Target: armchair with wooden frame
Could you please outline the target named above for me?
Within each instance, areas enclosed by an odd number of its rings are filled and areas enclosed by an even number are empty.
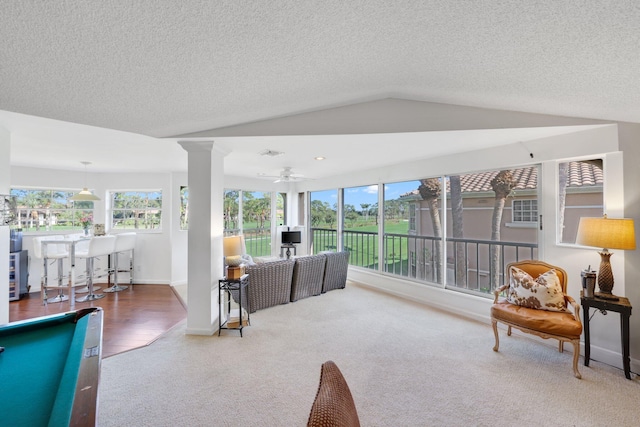
[[[494,302],[491,308],[491,318],[495,339],[494,351],[498,351],[499,339],[497,323],[501,322],[507,326],[507,336],[511,335],[512,326],[523,332],[535,335],[545,339],[551,338],[559,340],[559,351],[563,352],[565,342],[570,342],[573,346],[573,369],[575,377],[580,379],[581,375],[578,369],[578,364],[580,352],[580,338],[582,331],[582,325],[579,314],[580,306],[571,296],[567,295],[567,274],[565,270],[544,262],[535,260],[527,260],[508,264],[506,268],[506,283],[494,291],[495,295]],[[562,290],[566,311],[551,311],[535,308],[531,308],[511,303],[506,298],[500,298],[501,292],[509,290],[512,266],[525,272],[534,279],[554,269]]]

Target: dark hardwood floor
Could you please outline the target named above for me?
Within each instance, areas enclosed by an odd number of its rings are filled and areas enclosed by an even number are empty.
[[[167,285],[153,285],[145,284],[114,293],[106,293],[104,298],[94,301],[75,304],[75,310],[87,307],[102,307],[104,311],[103,338],[102,356],[106,357],[146,345],[152,342],[165,332],[186,318],[186,309],[174,292],[172,287]],[[69,302],[51,303],[44,306],[39,292],[29,294],[16,301],[10,301],[9,320],[14,321],[66,312],[71,310]],[[109,285],[99,284],[103,289]],[[56,290],[52,290],[51,294],[55,294]]]

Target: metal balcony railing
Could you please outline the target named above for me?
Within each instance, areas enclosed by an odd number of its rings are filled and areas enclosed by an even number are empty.
[[[446,286],[456,288],[488,293],[492,292],[496,284],[502,284],[505,268],[508,263],[524,259],[537,259],[537,243],[532,243],[483,240],[477,239],[447,238],[446,243],[447,263]],[[383,237],[384,259],[382,260],[384,272],[421,281],[441,283],[443,276],[441,258],[444,252],[439,238],[428,236],[417,236],[387,233]],[[379,241],[377,232],[343,231],[343,247],[350,252],[350,265],[379,270],[378,249]],[[311,234],[313,253],[318,253],[325,250],[337,250],[337,231],[332,229],[312,228]],[[498,269],[494,267],[491,262],[492,251],[498,251]]]
[[[243,229],[242,233],[244,237],[246,248],[246,252],[253,257],[271,256],[271,234],[270,229]],[[228,236],[240,234],[240,229],[224,229],[224,235]]]

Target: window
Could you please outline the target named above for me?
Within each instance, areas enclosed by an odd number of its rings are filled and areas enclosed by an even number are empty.
[[[442,274],[440,266],[442,256],[442,216],[443,202],[441,177],[431,177],[418,180],[385,185],[385,234],[384,238],[385,250],[385,272],[437,283],[442,283]],[[394,216],[389,213],[399,210],[401,222],[390,221]],[[399,205],[399,209],[393,207]]]
[[[415,195],[415,191],[420,183],[416,181],[401,182],[385,184],[384,189],[384,261],[385,271],[406,276],[410,267],[415,271],[415,257],[409,257],[409,245],[415,246],[416,238],[408,238],[411,225],[411,218],[413,218],[413,230],[411,234],[415,234],[415,204],[411,195]],[[377,214],[377,204],[371,208],[373,214]]]
[[[22,228],[23,231],[57,231],[81,229],[80,219],[85,216],[93,216],[94,201],[73,201],[69,200],[75,193],[66,190],[44,189],[19,189],[13,188],[10,193],[15,199],[15,223],[17,228]]]
[[[122,192],[110,192],[112,210],[111,217],[111,229],[158,230],[161,228],[162,200],[162,191],[126,191]]]
[[[276,193],[276,225],[284,225],[288,224],[287,217],[287,193]]]
[[[448,176],[447,191],[447,217],[446,244],[447,286],[484,293],[489,293],[501,283],[506,263],[520,259],[536,259],[538,228],[530,225],[537,222],[538,214],[538,165],[516,169],[507,169]]]
[[[575,243],[578,225],[580,217],[598,217],[604,215],[603,178],[603,159],[591,159],[589,160],[565,162],[559,163],[558,176],[558,242],[563,243]]]
[[[512,207],[512,221],[517,223],[528,222],[537,222],[538,217],[537,200],[533,199],[526,199],[522,200],[513,200]]]
[[[180,230],[188,230],[188,196],[189,194],[187,186],[181,186],[180,189]]]
[[[310,220],[312,234],[311,236],[313,248],[313,253],[318,253],[324,251],[337,249],[337,217],[338,194],[337,190],[325,190],[325,191],[310,192]]]
[[[417,206],[416,203],[409,203],[409,231],[413,232],[413,233],[417,232],[416,223],[416,210]]]
[[[345,188],[342,193],[344,199],[342,220],[343,224],[343,249],[350,252],[349,264],[376,270],[378,266],[378,249],[379,245],[378,234],[378,217],[377,213],[378,201],[378,184],[368,186]]]
[[[255,257],[271,255],[271,192],[247,191],[242,191],[241,194],[242,227],[242,231],[245,238],[246,249],[248,254]]]
[[[239,219],[239,200],[240,190],[225,190],[223,204],[224,213],[223,214],[225,235],[233,235],[238,233],[240,228]]]

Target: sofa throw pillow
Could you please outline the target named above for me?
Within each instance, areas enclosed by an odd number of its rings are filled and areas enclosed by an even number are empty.
[[[529,308],[561,312],[568,312],[564,298],[559,277],[553,269],[541,274],[538,278],[534,279],[526,272],[516,267],[512,266],[509,270],[509,287],[507,295],[507,300],[513,304]]]

